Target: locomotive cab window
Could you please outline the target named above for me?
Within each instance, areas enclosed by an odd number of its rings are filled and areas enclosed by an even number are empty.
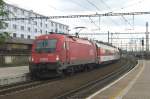
[[[56,48],[56,46],[57,40],[55,39],[51,39],[47,40],[40,40],[36,41],[36,49],[35,47],[36,52],[41,53],[39,52],[51,53],[55,52]]]

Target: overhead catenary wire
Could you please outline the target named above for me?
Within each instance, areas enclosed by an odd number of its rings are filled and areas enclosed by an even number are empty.
[[[111,10],[111,12],[113,12],[109,6],[108,7],[108,3],[107,5],[103,0],[100,0],[107,8]],[[132,26],[130,22],[122,15],[121,17],[122,17],[125,22],[126,22],[131,26]]]
[[[95,4],[88,0],[86,0],[87,2],[93,6],[99,11],[101,10],[95,5]]]
[[[93,14],[88,14],[82,15],[84,14],[80,15],[71,15],[57,16],[49,16],[35,17],[22,17],[18,18],[20,17],[16,18],[0,18],[1,21],[11,21],[16,20],[14,21],[19,20],[29,20],[33,19],[31,20],[38,19],[53,19],[68,18],[74,18],[89,17],[97,17],[101,16],[99,17],[110,16],[118,16],[127,15],[125,16],[131,15],[135,15],[133,16],[138,15],[150,14],[150,11],[146,11],[148,12],[131,12],[117,13],[109,13],[97,14],[99,13]]]
[[[99,26],[95,23],[91,17],[89,17],[90,23],[94,24],[96,27],[100,28],[100,26]],[[98,10],[100,10],[95,4],[88,0],[86,0],[87,2],[93,6]],[[74,3],[77,3],[75,4],[82,6],[80,4],[74,1]],[[83,6],[82,7],[86,9],[88,9]],[[100,22],[100,21],[99,20],[99,22]]]
[[[86,0],[86,1],[96,8],[98,11],[102,11],[99,9],[100,8],[95,5],[95,4],[88,0]],[[111,21],[113,23],[116,25],[118,25],[118,23],[113,20],[112,19],[108,17]],[[99,15],[99,17],[100,17],[100,16]]]

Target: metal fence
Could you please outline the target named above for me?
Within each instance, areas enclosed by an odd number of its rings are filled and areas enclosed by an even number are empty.
[[[28,64],[30,60],[30,55],[26,54],[28,55],[22,55],[18,54],[20,55],[0,55],[0,67],[7,66],[15,66],[28,65]]]

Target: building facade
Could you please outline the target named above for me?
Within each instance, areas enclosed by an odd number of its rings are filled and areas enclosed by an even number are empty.
[[[29,20],[18,20],[6,21],[5,29],[1,29],[0,31],[5,31],[10,33],[13,38],[20,38],[29,39],[33,39],[37,36],[43,34],[49,34],[50,32],[63,33],[68,33],[68,28],[70,28],[66,25],[56,22],[53,21],[48,19],[33,19]],[[16,6],[8,4],[7,5],[6,3],[5,8],[8,13],[8,17],[11,18],[20,18],[37,17],[46,17],[44,16],[34,12],[31,9],[30,11],[25,9],[20,8]]]

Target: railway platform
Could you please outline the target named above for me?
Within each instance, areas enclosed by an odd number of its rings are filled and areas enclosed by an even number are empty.
[[[0,85],[4,85],[13,83],[18,82],[25,81],[28,73],[29,73],[29,67],[27,66],[22,66],[18,67],[14,67],[0,68]]]
[[[150,61],[148,60],[140,60],[137,65],[138,66],[136,66],[130,71],[124,75],[120,78],[110,84],[102,89],[93,94],[86,99],[150,99],[150,92],[149,94],[150,90]]]

